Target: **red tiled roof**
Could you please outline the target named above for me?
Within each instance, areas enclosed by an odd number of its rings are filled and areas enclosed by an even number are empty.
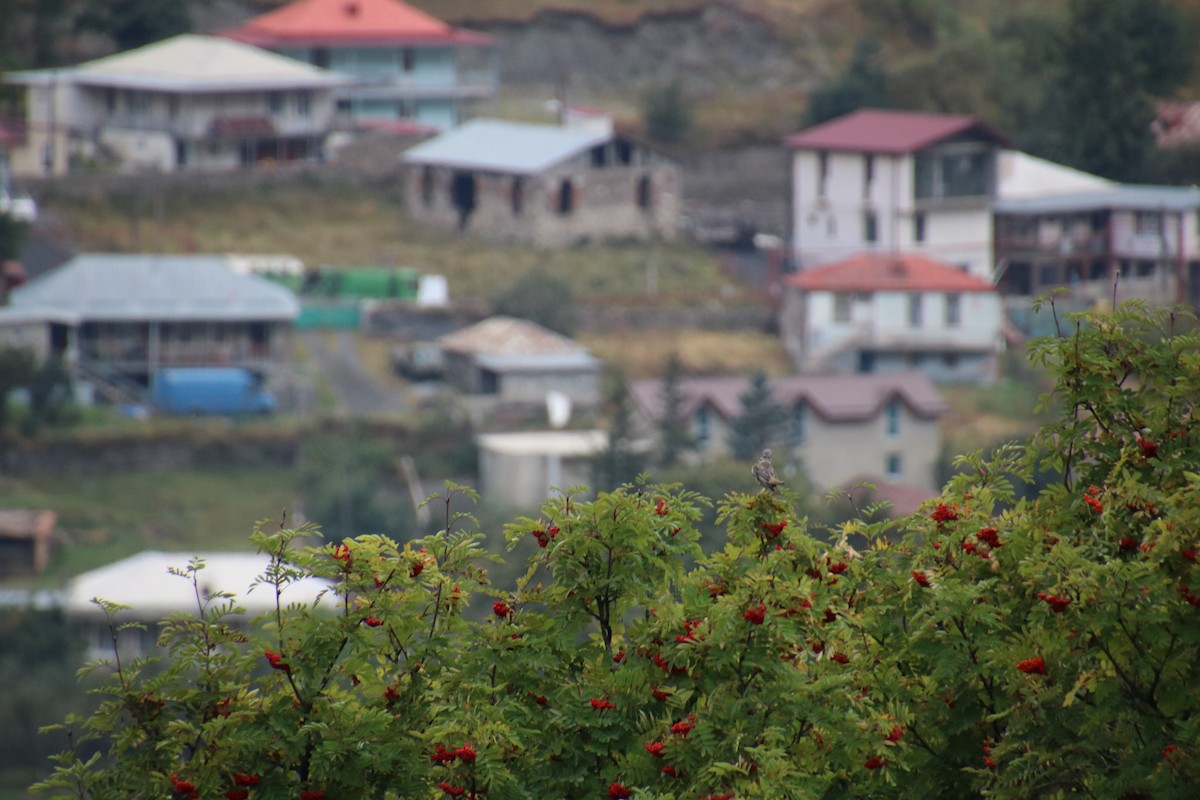
[[[939,114],[872,109],[862,109],[789,136],[785,140],[786,145],[795,149],[848,151],[893,154],[908,154],[954,136],[968,134],[1006,146],[1006,138],[986,124],[971,116]]]
[[[843,260],[787,276],[783,281],[788,285],[807,291],[828,291],[995,292],[994,285],[983,279],[969,274],[959,268],[919,254],[902,254],[882,252],[862,252]]]
[[[392,44],[486,44],[492,41],[491,37],[457,28],[398,0],[296,0],[291,3],[256,17],[239,27],[224,31],[220,35],[260,47],[315,46],[357,43]]]

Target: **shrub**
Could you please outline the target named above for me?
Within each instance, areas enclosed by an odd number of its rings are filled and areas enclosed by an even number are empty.
[[[1192,797],[1200,779],[1200,570],[1195,563],[1200,540],[1200,431],[1192,410],[1200,391],[1200,341],[1182,330],[1180,314],[1128,306],[1108,316],[1069,317],[1070,335],[1036,342],[1031,355],[1057,377],[1052,399],[1060,412],[1027,444],[967,458],[940,498],[906,520],[845,523],[830,543],[809,534],[789,491],[727,494],[717,506],[727,540],[715,553],[699,553],[695,524],[708,500],[675,485],[627,485],[584,502],[569,492],[506,527],[508,543],[535,542],[532,558],[511,587],[489,585],[479,536],[449,511],[441,533],[401,545],[384,536],[362,536],[324,547],[299,547],[303,531],[257,531],[252,541],[272,558],[257,590],[272,591],[304,575],[323,576],[333,588],[318,604],[282,607],[250,635],[228,625],[231,602],[198,594],[197,614],[173,617],[162,630],[162,669],[151,676],[146,663],[111,664],[98,711],[66,722],[78,747],[101,747],[94,761],[68,750],[42,788],[76,797],[440,797],[997,797]],[[1014,487],[1039,469],[1063,476],[1033,500],[1020,499]],[[202,563],[181,574],[199,587]],[[844,543],[852,534],[872,543],[857,550]]]

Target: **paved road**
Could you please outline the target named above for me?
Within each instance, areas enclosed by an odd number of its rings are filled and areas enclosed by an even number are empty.
[[[354,332],[338,331],[333,334],[335,339],[333,347],[328,346],[329,333],[321,331],[300,331],[301,341],[312,356],[313,377],[317,384],[326,386],[337,396],[337,411],[348,415],[359,416],[398,411],[406,406],[401,392],[382,385],[362,366],[354,342]]]

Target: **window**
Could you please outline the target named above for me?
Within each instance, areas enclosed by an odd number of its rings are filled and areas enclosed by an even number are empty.
[[[116,112],[118,104],[118,91],[114,88],[109,88],[105,90],[105,103],[106,111],[111,114]]]
[[[960,197],[977,197],[991,195],[994,183],[994,156],[989,147],[980,144],[961,143],[918,153],[914,159],[914,188],[916,198],[920,200],[933,200]]]
[[[901,405],[898,399],[892,399],[886,405],[884,411],[884,418],[885,436],[892,437],[898,436],[900,432]]]
[[[818,182],[817,191],[819,197],[824,197],[826,192],[826,185],[829,173],[829,155],[827,151],[820,151],[818,154]]]
[[[913,238],[914,242],[919,243],[925,242],[926,236],[926,216],[924,212],[916,212],[913,217]]]
[[[1140,235],[1160,235],[1163,230],[1163,220],[1161,212],[1155,211],[1137,211],[1135,214],[1134,224],[1135,232]]]
[[[296,111],[298,116],[305,117],[309,116],[311,108],[311,97],[308,92],[302,91],[297,93],[296,98]]]
[[[910,327],[921,327],[923,320],[922,295],[918,293],[913,293],[908,296],[908,318]]]
[[[793,407],[790,420],[790,443],[792,447],[797,447],[802,445],[806,442],[808,430],[808,421],[809,411],[806,403],[800,402]]]
[[[874,154],[868,153],[863,156],[864,160],[863,167],[864,172],[863,193],[864,198],[869,198],[871,189],[874,179]]]
[[[559,187],[557,208],[560,215],[569,215],[574,211],[575,203],[575,191],[572,182],[568,179],[563,179]]]
[[[694,437],[700,449],[707,449],[711,438],[711,423],[710,412],[707,407],[702,407],[697,410],[694,420]]]
[[[845,292],[834,293],[833,322],[844,323],[850,322],[851,318],[852,295]]]
[[[523,177],[517,176],[512,179],[511,190],[511,205],[514,216],[519,216],[523,213],[524,199],[524,181]]]
[[[414,71],[415,65],[415,50],[412,48],[405,48],[401,50],[401,65],[403,72],[410,73]]]
[[[647,175],[643,175],[639,179],[637,186],[636,200],[638,207],[644,210],[651,208],[653,195],[651,178]]]
[[[168,115],[169,119],[174,120],[179,116],[181,101],[179,95],[170,95],[168,98]]]
[[[873,211],[864,212],[863,223],[863,237],[865,242],[872,243],[878,242],[878,229],[877,214]]]
[[[608,151],[606,146],[602,144],[591,148],[590,153],[591,165],[595,168],[603,168],[607,166],[608,162]]]
[[[421,196],[424,207],[430,207],[433,205],[435,194],[435,184],[434,169],[428,165],[422,168],[421,179]]]
[[[897,478],[901,476],[902,472],[902,459],[900,454],[894,453],[886,455],[885,462],[885,475],[890,478]]]
[[[960,325],[961,319],[961,295],[956,293],[947,293],[945,296],[945,323],[947,327],[956,327]]]
[[[267,103],[269,112],[276,115],[281,114],[284,108],[284,96],[282,92],[274,91],[267,93]]]
[[[130,114],[135,119],[145,118],[149,105],[149,98],[148,93],[139,91],[129,91],[127,100]]]

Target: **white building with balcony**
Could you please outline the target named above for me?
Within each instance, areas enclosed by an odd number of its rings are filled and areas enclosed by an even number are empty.
[[[71,67],[9,73],[6,82],[26,87],[25,139],[10,151],[10,169],[14,176],[62,175],[81,162],[110,162],[123,171],[160,171],[229,169],[265,161],[319,160],[335,123],[335,89],[348,83],[347,77],[229,39],[195,35],[183,35]]]
[[[336,91],[338,112],[359,124],[404,120],[440,131],[461,124],[471,103],[494,95],[499,81],[493,37],[453,26],[398,0],[297,0],[255,17],[238,27],[221,32],[223,36],[270,50],[353,77],[353,83]]]
[[[1000,296],[991,282],[922,255],[865,252],[834,263],[810,269],[787,277],[780,315],[781,335],[800,372],[874,373],[919,370],[938,382],[991,382],[997,375],[1004,317]]]
[[[998,194],[999,157],[1007,139],[984,123],[969,116],[863,109],[794,134],[784,141],[793,150],[793,258],[802,270],[840,260],[862,251],[919,253],[966,269],[971,275],[992,278],[992,202]]]

